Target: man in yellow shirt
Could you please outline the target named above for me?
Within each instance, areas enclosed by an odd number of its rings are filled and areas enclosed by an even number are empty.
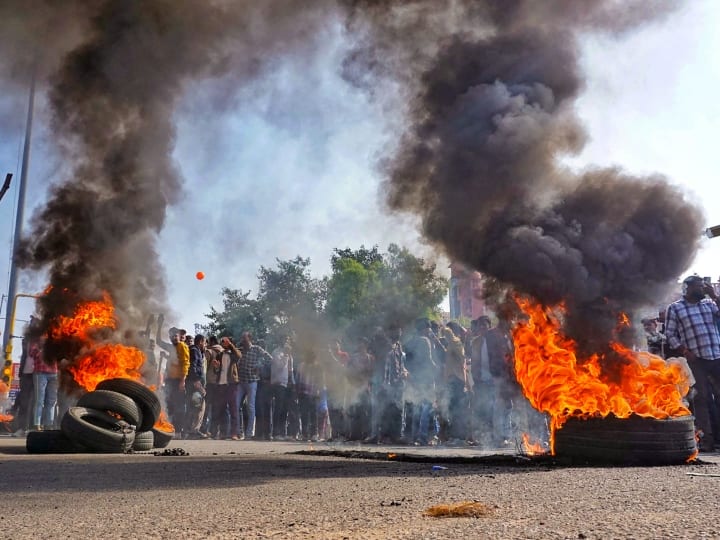
[[[164,382],[167,411],[170,421],[175,427],[176,435],[180,437],[185,421],[185,410],[186,406],[185,389],[185,381],[188,373],[190,362],[189,348],[184,340],[187,331],[172,327],[168,332],[170,343],[161,340],[161,330],[164,318],[161,314],[158,319],[158,327],[156,339],[159,346],[168,353],[168,357]]]

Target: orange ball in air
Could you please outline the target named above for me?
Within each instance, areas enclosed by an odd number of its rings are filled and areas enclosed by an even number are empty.
[[[204,272],[200,271],[199,270],[196,274],[196,278],[199,280],[200,280],[204,279],[205,275]]]

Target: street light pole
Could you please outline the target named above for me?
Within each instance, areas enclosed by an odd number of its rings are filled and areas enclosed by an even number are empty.
[[[7,308],[3,337],[3,348],[6,360],[11,359],[12,351],[12,330],[14,323],[14,306],[11,312],[10,307],[12,301],[13,306],[17,292],[18,271],[16,257],[22,235],[27,177],[30,157],[32,128],[34,105],[36,70],[34,66],[31,79],[23,154],[18,190],[18,198],[12,255],[11,261],[8,294],[8,310]]]

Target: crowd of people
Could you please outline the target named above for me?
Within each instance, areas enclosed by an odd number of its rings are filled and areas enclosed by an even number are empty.
[[[495,327],[486,315],[472,321],[468,330],[454,320],[444,324],[424,318],[417,319],[407,336],[398,325],[380,329],[347,345],[338,341],[322,346],[304,343],[301,335],[280,337],[267,350],[264,341],[255,342],[249,331],[237,336],[190,335],[184,330],[172,327],[163,341],[163,317],[158,318],[155,339],[150,338],[150,325],[139,335],[147,357],[143,369],[144,382],[164,398],[166,409],[178,437],[193,439],[347,441],[370,443],[431,445],[479,445],[483,447],[517,445],[523,432],[547,442],[548,428],[546,417],[533,409],[523,395],[513,373],[513,345],[508,326],[501,320]],[[700,452],[712,451],[720,441],[720,300],[713,286],[695,274],[683,280],[682,297],[654,316],[643,319],[647,351],[665,358],[684,357],[690,369],[692,388],[687,400],[695,417]],[[42,360],[42,341],[24,343],[20,369],[20,390],[14,405],[16,431],[54,428],[74,397],[63,392],[63,366]]]
[[[403,336],[400,327],[378,328],[372,336],[357,339],[347,351],[339,341],[319,349],[316,344],[304,347],[301,339],[287,337],[279,339],[269,352],[263,343],[254,343],[250,332],[243,332],[236,341],[233,336],[190,336],[183,329],[169,328],[167,341],[162,341],[159,321],[157,338],[150,345],[159,347],[165,360],[157,363],[157,374],[146,373],[164,391],[169,418],[179,436],[192,439],[344,441],[396,444],[433,445],[440,444],[498,446],[518,443],[518,434],[534,432],[547,438],[546,418],[530,408],[512,374],[512,339],[503,325],[492,327],[489,316],[475,319],[468,331],[455,321],[444,325],[425,318],[418,319],[410,336]]]

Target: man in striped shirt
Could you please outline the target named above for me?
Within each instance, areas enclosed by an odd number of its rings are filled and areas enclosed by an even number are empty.
[[[670,348],[679,350],[686,358],[696,380],[695,388],[697,393],[693,399],[693,410],[696,426],[703,434],[699,444],[700,451],[709,452],[714,451],[714,441],[711,420],[711,409],[716,408],[710,378],[720,382],[720,335],[717,324],[720,314],[717,296],[711,284],[705,283],[700,276],[694,275],[683,280],[683,298],[669,305],[666,316],[666,335]]]

